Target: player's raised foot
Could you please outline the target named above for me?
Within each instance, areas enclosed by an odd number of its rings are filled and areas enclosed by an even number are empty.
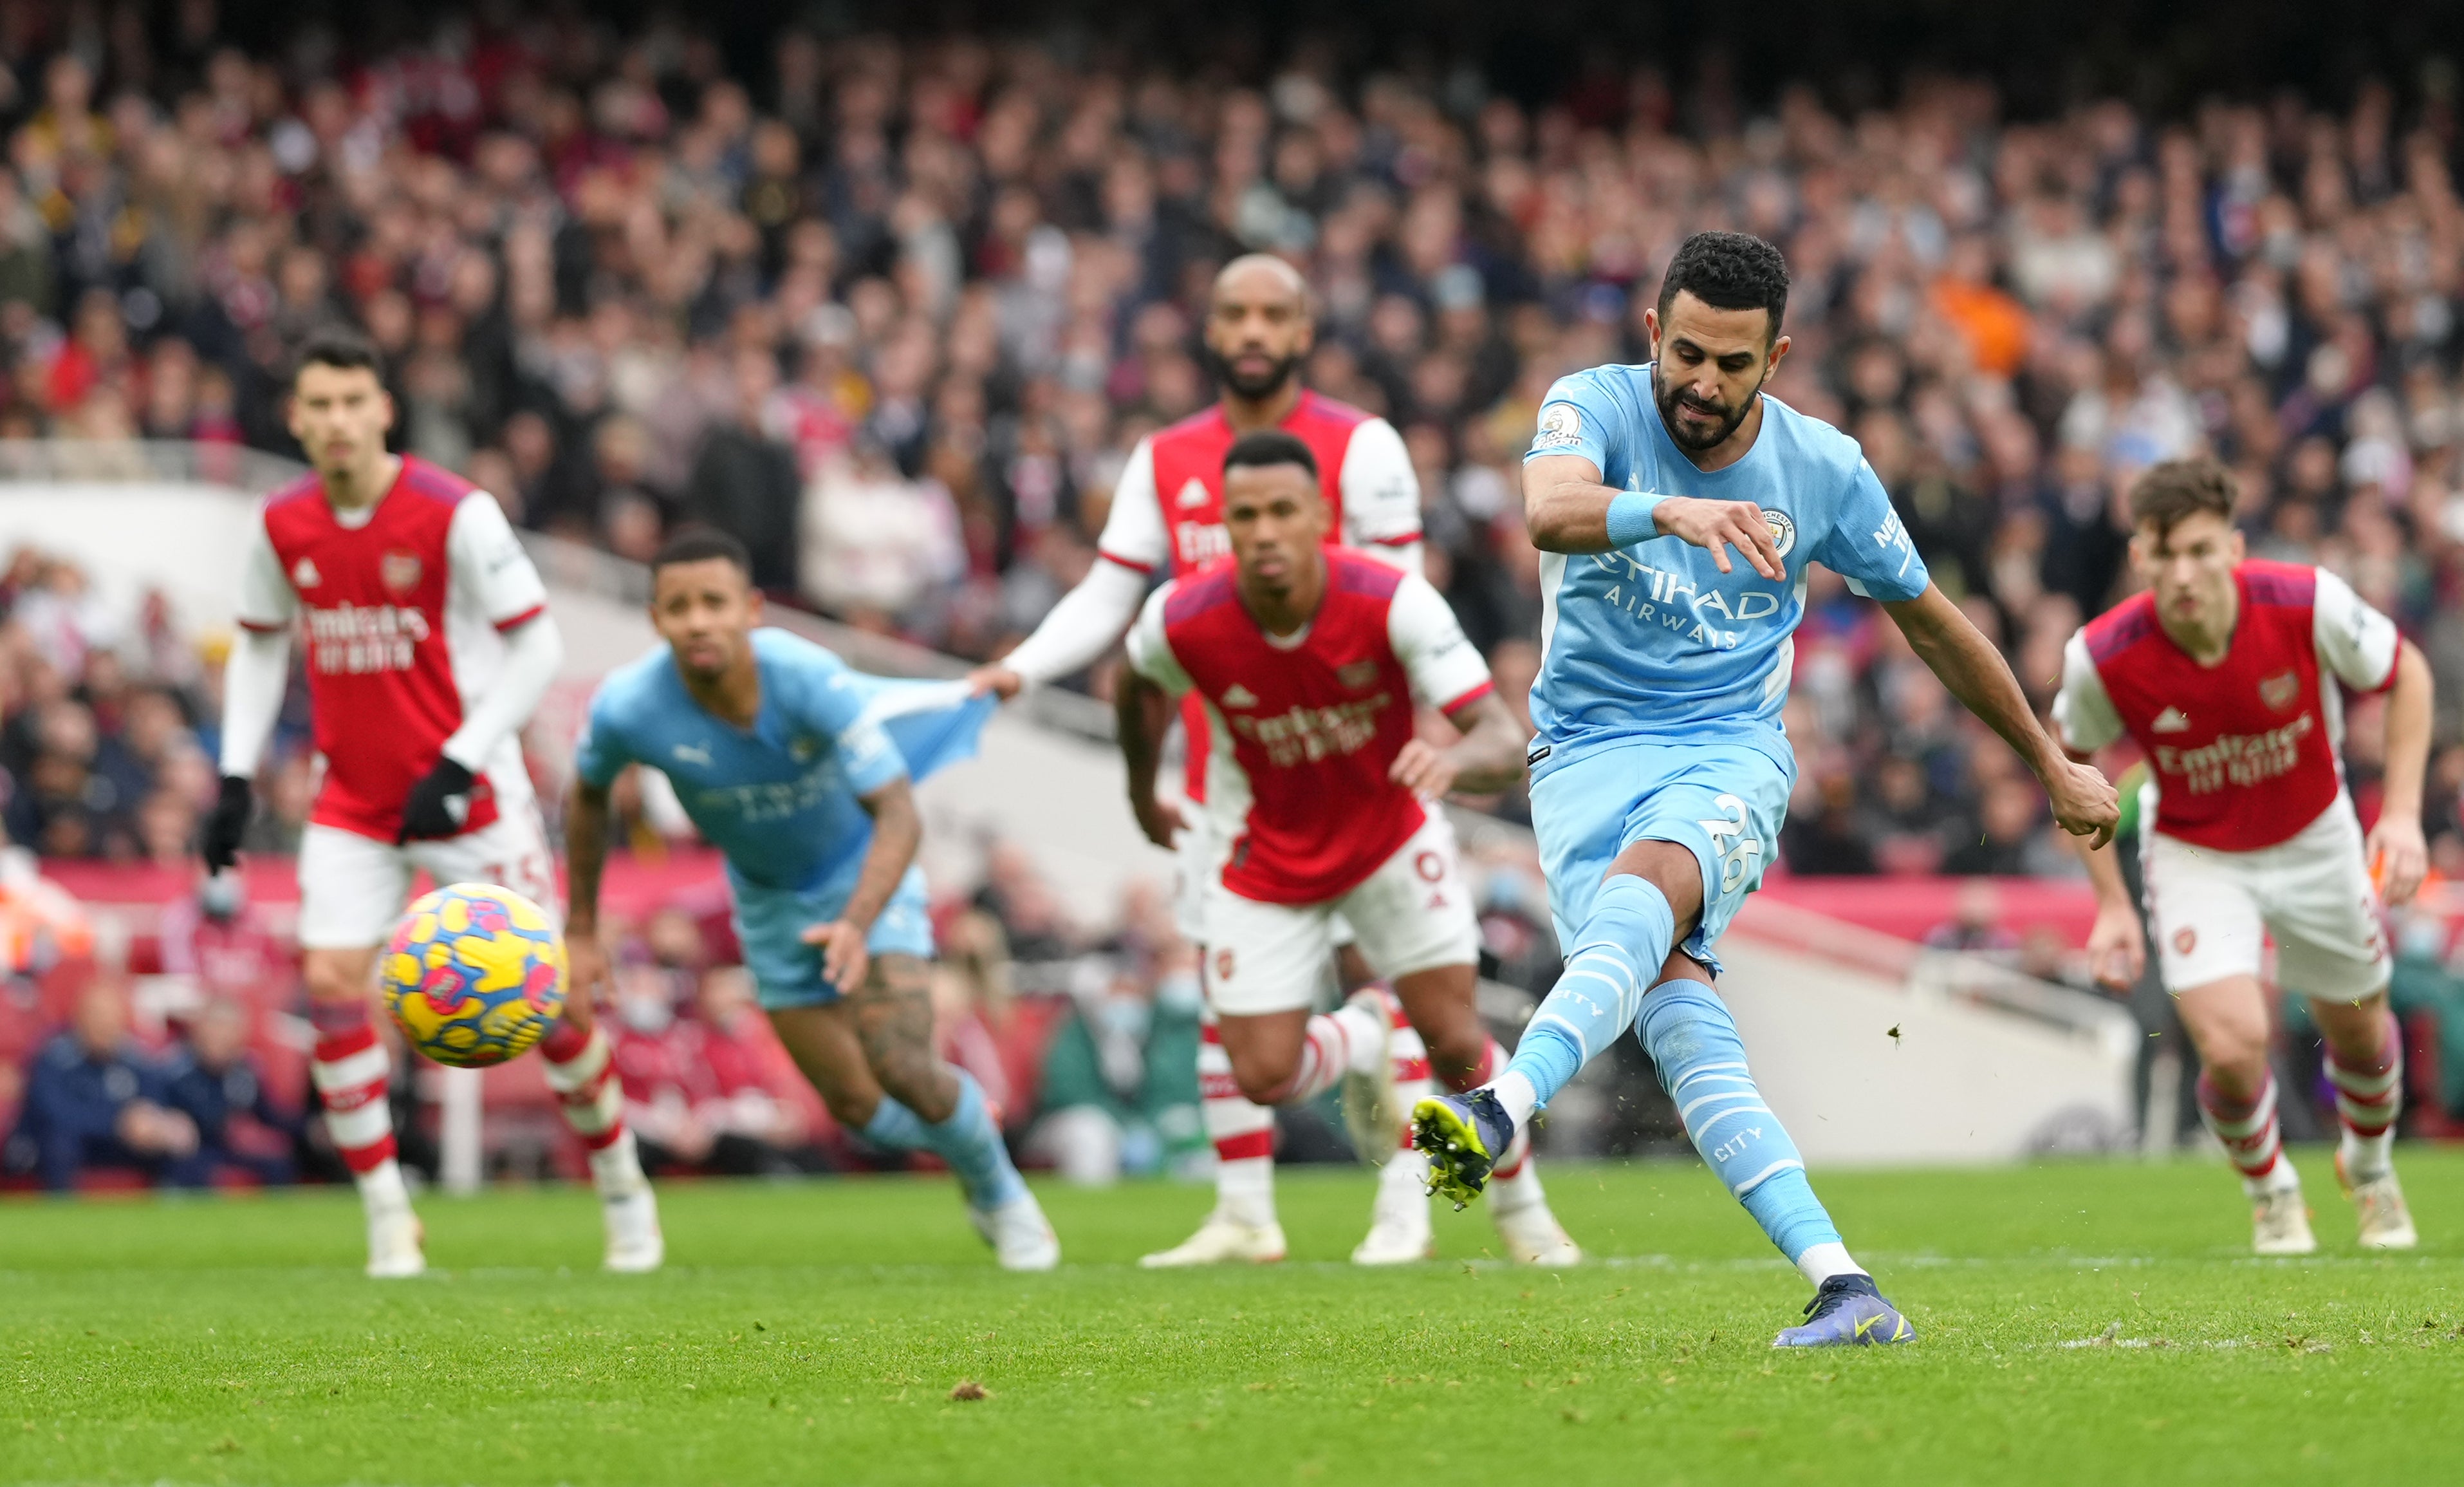
[[[1439,1095],[1420,1099],[1411,1113],[1415,1145],[1429,1158],[1431,1190],[1451,1199],[1460,1210],[1480,1194],[1494,1165],[1511,1143],[1514,1134],[1511,1119],[1494,1094],[1483,1087],[1463,1095]]]
[[[1380,1165],[1392,1156],[1401,1119],[1397,1103],[1392,1059],[1383,1053],[1394,1032],[1395,1009],[1384,989],[1371,985],[1353,993],[1347,1003],[1370,1013],[1383,1031],[1380,1037],[1380,1054],[1372,1072],[1347,1072],[1340,1082],[1342,1115],[1354,1150],[1364,1162]]]
[[[367,1216],[368,1258],[364,1274],[373,1278],[403,1278],[420,1276],[427,1270],[424,1254],[424,1230],[414,1211],[407,1207],[372,1210]]]
[[[1517,1263],[1555,1269],[1579,1265],[1584,1255],[1544,1202],[1508,1210],[1491,1198],[1493,1222],[1510,1258]]]
[[[2319,1248],[2311,1228],[2308,1207],[2298,1185],[2269,1189],[2253,1200],[2253,1251],[2262,1256],[2294,1256],[2313,1254]]]
[[[1903,1343],[1915,1341],[1914,1329],[1881,1294],[1870,1276],[1862,1274],[1836,1275],[1825,1280],[1806,1308],[1807,1321],[1782,1330],[1774,1338],[1773,1348]]]
[[[1288,1250],[1280,1224],[1270,1222],[1261,1225],[1246,1224],[1219,1212],[1210,1214],[1194,1235],[1179,1245],[1142,1256],[1139,1262],[1142,1269],[1181,1268],[1232,1263],[1268,1264],[1283,1261]]]
[[[2360,1183],[2351,1180],[2341,1151],[2335,1160],[2338,1181],[2356,1207],[2359,1224],[2358,1242],[2362,1248],[2376,1250],[2410,1250],[2418,1245],[2418,1235],[2398,1180],[2391,1168]]]
[[[1031,1192],[1023,1192],[1010,1202],[989,1210],[968,1209],[970,1219],[995,1252],[1001,1269],[1016,1272],[1052,1271],[1059,1263],[1061,1253],[1058,1237]]]
[[[604,1270],[619,1274],[642,1274],[657,1270],[664,1261],[664,1241],[652,1190],[646,1182],[630,1191],[603,1197],[603,1212],[605,1233]]]

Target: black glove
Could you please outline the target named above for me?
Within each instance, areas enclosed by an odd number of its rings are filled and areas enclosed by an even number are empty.
[[[405,804],[397,845],[410,840],[451,837],[461,833],[471,811],[471,797],[475,783],[473,771],[447,756],[442,758],[412,788]]]
[[[253,789],[249,778],[226,775],[221,781],[219,798],[203,825],[202,855],[209,872],[217,873],[233,867],[253,809]]]

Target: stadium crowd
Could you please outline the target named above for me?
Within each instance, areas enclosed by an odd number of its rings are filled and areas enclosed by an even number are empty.
[[[1755,231],[1784,248],[1794,281],[1776,394],[1857,435],[1932,567],[2049,701],[2062,640],[2123,584],[2118,501],[2130,474],[2164,456],[2211,449],[2238,471],[2254,550],[2336,567],[2430,651],[2443,699],[2428,811],[2436,866],[2464,877],[2464,232],[2453,93],[2368,86],[2332,114],[2289,98],[2156,121],[2106,100],[2042,121],[2006,120],[1986,82],[1911,78],[1894,103],[1842,115],[1807,88],[1749,99],[1718,79],[1593,71],[1539,105],[1420,73],[1347,74],[1305,44],[1250,82],[1028,42],[784,33],[760,69],[731,74],[715,41],[672,21],[623,32],[579,9],[494,25],[440,19],[429,41],[368,55],[312,32],[276,57],[224,46],[205,5],[150,25],[139,8],[46,12],[0,33],[0,434],[94,451],[141,436],[289,449],[276,392],[292,347],[322,322],[362,325],[388,354],[402,447],[470,475],[523,523],[642,558],[679,523],[715,522],[748,541],[766,587],[856,624],[979,658],[1016,642],[1089,565],[1114,477],[1136,439],[1212,398],[1195,324],[1213,266],[1249,249],[1290,255],[1319,298],[1312,385],[1393,419],[1419,467],[1431,570],[1517,707],[1537,664],[1538,563],[1522,525],[1516,469],[1543,391],[1568,369],[1648,357],[1639,316],[1675,244],[1707,226]],[[211,786],[219,643],[158,598],[112,613],[73,563],[21,551],[0,574],[0,814],[11,839],[50,855],[185,864]],[[1817,576],[1788,719],[1803,765],[1783,859],[1802,873],[2069,874],[2034,784],[1862,603]],[[1067,934],[1000,874],[948,928],[987,950],[951,972],[951,1035],[989,1091],[1059,1079],[1068,1121],[1048,1134],[1054,1161],[1152,1170],[1192,1149],[1186,1100],[1144,1081],[1144,1050],[1189,1033],[1187,969],[1134,906],[1111,931]],[[672,1161],[762,1171],[845,1160],[801,1085],[760,1055],[673,1060],[671,1028],[716,1048],[741,1020],[742,991],[645,925],[625,1004],[637,1129]],[[1534,986],[1551,974],[1535,884],[1498,870],[1490,946]],[[296,841],[312,778],[294,716],[253,847]],[[1022,1070],[1006,1032],[1024,1002],[1067,1009]],[[2366,699],[2353,711],[2354,779],[2367,817],[2378,717]],[[108,1011],[61,1034],[103,1059]]]
[[[1509,686],[1532,674],[1539,599],[1514,475],[1541,392],[1565,369],[1647,356],[1639,315],[1674,243],[1709,225],[1761,232],[1786,249],[1795,282],[1777,392],[1859,436],[1940,578],[2048,689],[2060,640],[2116,588],[2118,488],[2150,460],[2205,446],[2237,468],[2257,549],[2329,563],[2427,641],[2450,682],[2464,682],[2456,305],[2464,228],[2453,183],[2453,100],[2370,85],[2336,115],[2287,98],[2160,122],[2105,100],[2045,122],[2004,121],[1985,82],[1910,78],[1896,104],[1841,117],[1803,87],[1770,100],[1599,72],[1542,107],[1389,72],[1350,80],[1306,45],[1251,86],[1023,43],[783,33],[763,68],[732,76],[713,39],[665,22],[629,33],[576,12],[493,27],[441,20],[429,42],[362,56],[321,33],[271,58],[137,24],[11,32],[0,108],[11,149],[0,190],[0,433],[95,440],[132,435],[286,445],[275,390],[288,348],[323,320],[361,323],[390,354],[405,447],[473,475],[527,523],[640,557],[678,522],[715,522],[750,541],[769,585],[842,616],[974,656],[1012,643],[1083,570],[1129,446],[1212,395],[1193,324],[1209,268],[1244,248],[1288,254],[1317,286],[1323,327],[1309,380],[1395,420],[1419,467],[1434,574]],[[1795,730],[1805,764],[1787,855],[1806,871],[2066,871],[2030,785],[1859,606],[1825,588],[1798,650]],[[2441,862],[2464,868],[2453,810],[2464,751],[2437,768]]]

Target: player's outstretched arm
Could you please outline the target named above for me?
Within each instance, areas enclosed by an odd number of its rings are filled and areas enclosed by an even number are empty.
[[[2074,762],[2043,728],[2004,658],[1937,585],[1913,599],[1882,603],[1918,655],[1961,702],[1996,731],[2022,758],[2045,788],[2057,824],[2073,835],[2091,836],[2097,848],[2109,843],[2120,822],[2119,801],[2113,786],[2092,766]]]
[[[609,789],[578,778],[566,797],[565,827],[568,882],[565,925],[569,990],[579,999],[588,1003],[605,983],[608,965],[597,925],[601,886],[607,849],[611,813]]]
[[[1156,797],[1162,740],[1170,721],[1171,699],[1161,687],[1132,667],[1122,667],[1114,682],[1116,735],[1125,763],[1130,804],[1143,832],[1154,843],[1170,851],[1184,823],[1177,807]]]
[[[834,986],[847,992],[864,984],[869,965],[869,932],[913,861],[921,837],[920,818],[909,780],[903,775],[857,798],[873,822],[872,835],[854,888],[835,921],[806,928],[803,941],[823,946],[824,976]]]
[[[2381,876],[2381,894],[2388,904],[2409,902],[2420,887],[2427,871],[2427,848],[2421,823],[2423,787],[2431,734],[2433,680],[2427,658],[2409,639],[2400,643],[2387,713],[2385,759],[2381,810],[2365,844],[2365,855]]]
[[[1436,800],[1457,791],[1474,795],[1495,794],[1511,788],[1527,775],[1525,732],[1493,691],[1454,710],[1447,718],[1463,735],[1458,742],[1441,750],[1417,738],[1406,742],[1390,767],[1390,778],[1425,799]]]
[[[1783,582],[1787,571],[1760,508],[1750,501],[1725,501],[1619,490],[1602,483],[1599,467],[1582,455],[1557,455],[1529,458],[1524,466],[1527,524],[1535,546],[1547,552],[1593,553],[1620,548],[1661,536],[1676,536],[1708,551],[1722,573],[1733,572],[1730,547],[1764,578]]]

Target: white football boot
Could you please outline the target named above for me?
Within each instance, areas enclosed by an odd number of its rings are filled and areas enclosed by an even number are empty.
[[[1149,1269],[1180,1268],[1229,1263],[1267,1264],[1283,1261],[1287,1252],[1285,1236],[1278,1223],[1245,1224],[1218,1212],[1210,1214],[1194,1234],[1178,1246],[1141,1256],[1140,1267]]]
[[[590,1154],[593,1183],[602,1202],[605,1242],[603,1269],[614,1274],[642,1274],[658,1270],[664,1261],[664,1241],[654,1193],[640,1165],[635,1136],[628,1128],[607,1148]]]
[[[1351,1254],[1352,1263],[1366,1266],[1408,1265],[1433,1257],[1435,1246],[1428,1206],[1425,1157],[1416,1150],[1395,1151],[1382,1169],[1371,1230]]]
[[[995,1250],[998,1264],[1003,1270],[1015,1272],[1037,1272],[1053,1270],[1060,1261],[1061,1250],[1057,1235],[1031,1192],[1023,1191],[1017,1199],[991,1210],[968,1209],[969,1217],[979,1232]]]
[[[1567,1268],[1580,1263],[1584,1255],[1544,1202],[1534,1202],[1520,1208],[1509,1209],[1492,1203],[1492,1219],[1511,1259],[1518,1263],[1550,1268]]]
[[[2373,1250],[2410,1250],[2417,1246],[2419,1238],[2400,1186],[2391,1166],[2379,1176],[2357,1183],[2350,1180],[2342,1152],[2336,1159],[2337,1178],[2357,1209],[2359,1223],[2358,1241],[2362,1248]]]
[[[629,1192],[602,1196],[605,1240],[604,1270],[617,1274],[644,1274],[658,1270],[664,1261],[664,1241],[652,1189],[647,1183]]]
[[[2314,1254],[2318,1248],[2303,1193],[2297,1184],[2264,1190],[2253,1200],[2254,1252],[2262,1256],[2294,1256]]]
[[[425,1273],[424,1228],[409,1206],[388,1206],[368,1210],[367,1217],[368,1258],[364,1274],[373,1278],[403,1278],[420,1276]]]

